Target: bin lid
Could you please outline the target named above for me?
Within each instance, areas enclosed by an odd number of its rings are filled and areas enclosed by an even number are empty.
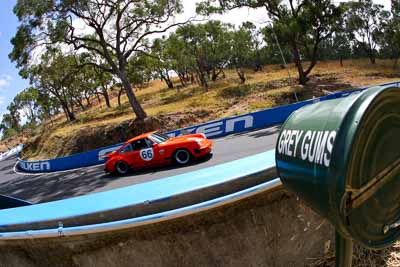
[[[375,88],[365,92],[356,101],[347,116],[351,118],[345,122],[341,128],[343,138],[336,140],[343,145],[336,146],[335,157],[343,156],[341,149],[349,149],[349,159],[345,166],[336,166],[343,170],[344,188],[336,192],[338,202],[341,206],[342,221],[353,238],[369,248],[382,248],[390,245],[400,237],[400,88]]]

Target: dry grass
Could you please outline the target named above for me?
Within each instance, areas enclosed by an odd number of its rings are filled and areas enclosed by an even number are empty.
[[[400,267],[400,242],[396,242],[393,246],[382,250],[372,250],[366,249],[358,245],[354,245],[354,251],[352,260],[353,264],[353,267]],[[317,259],[309,259],[310,263],[307,267],[331,267],[335,266],[335,253],[332,249],[325,256]]]
[[[290,102],[295,89],[302,99],[313,97],[319,85],[330,85],[329,90],[366,86],[378,84],[400,80],[400,73],[393,69],[391,61],[378,60],[376,65],[371,65],[367,59],[344,61],[344,67],[341,67],[338,61],[320,62],[312,72],[311,88],[294,87],[289,83],[287,71],[276,65],[264,67],[263,71],[255,73],[251,71],[246,72],[247,80],[245,85],[239,85],[239,80],[234,71],[226,71],[226,78],[210,84],[208,91],[198,86],[190,86],[183,89],[179,92],[173,89],[167,89],[164,83],[160,81],[152,81],[147,88],[136,90],[136,94],[148,114],[152,116],[199,110],[207,110],[212,111],[213,116],[220,117],[235,115],[284,104]],[[134,115],[129,105],[128,100],[123,94],[121,107],[117,106],[116,92],[112,92],[114,97],[111,99],[112,109],[106,108],[104,102],[96,105],[85,111],[77,114],[77,121],[73,123],[67,122],[61,114],[52,118],[52,122],[48,122],[40,127],[37,131],[47,132],[47,136],[59,138],[60,144],[80,130],[85,129],[94,129],[99,126],[116,125],[134,119]],[[393,247],[379,252],[356,248],[353,267],[369,266],[377,266],[400,267],[400,243],[396,243]],[[334,255],[332,253],[323,258],[313,260],[310,266],[334,266]],[[293,65],[288,66],[292,77],[296,77],[296,71]],[[52,142],[45,142],[41,144],[51,151]],[[6,146],[12,147],[11,139]]]
[[[239,85],[239,79],[234,71],[226,71],[226,78],[210,84],[208,91],[196,85],[186,87],[179,92],[174,89],[168,89],[162,81],[152,81],[146,88],[134,90],[136,94],[149,116],[199,110],[211,110],[216,117],[224,117],[258,110],[288,103],[293,101],[292,96],[294,90],[298,91],[301,100],[315,96],[315,90],[293,87],[288,78],[287,70],[283,69],[278,65],[265,66],[262,71],[256,73],[250,70],[246,71],[247,80],[245,85]],[[371,65],[367,59],[344,61],[344,67],[341,67],[338,61],[320,62],[313,71],[311,86],[321,84],[333,85],[333,90],[346,88],[357,87],[393,81],[400,79],[397,71],[393,70],[391,61],[377,61],[377,65]],[[117,101],[117,90],[113,90],[111,99],[112,109],[107,108],[104,102],[98,103],[86,111],[77,113],[77,121],[72,123],[66,121],[62,114],[52,118],[52,122],[48,122],[38,129],[37,132],[44,131],[61,138],[67,138],[80,129],[91,128],[107,125],[118,124],[135,118],[125,95],[120,99],[122,104],[119,108]],[[296,77],[296,70],[292,64],[289,68],[292,77]]]

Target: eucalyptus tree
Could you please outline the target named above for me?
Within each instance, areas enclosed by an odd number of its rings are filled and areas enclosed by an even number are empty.
[[[8,116],[6,117],[6,121],[8,121],[7,125],[11,128],[15,129],[17,131],[21,130],[20,119],[21,114],[17,104],[13,101],[7,106]],[[4,115],[3,118],[4,120]]]
[[[94,66],[93,70],[95,73],[96,80],[100,89],[99,92],[104,98],[107,107],[111,109],[111,104],[110,100],[109,91],[114,84],[114,80],[111,74],[110,73],[101,71],[99,68],[95,67]]]
[[[153,41],[151,48],[151,54],[152,58],[149,58],[147,62],[151,64],[151,68],[154,69],[160,79],[165,82],[169,89],[174,88],[174,84],[171,78],[170,72],[173,68],[172,63],[173,59],[171,57],[167,52],[165,48],[166,42],[163,38],[158,38]]]
[[[223,23],[217,20],[211,20],[204,24],[198,26],[200,31],[204,31],[205,35],[202,45],[205,52],[206,60],[208,68],[211,73],[211,77],[212,81],[216,81],[219,76],[223,73],[224,68],[226,68],[231,58],[232,42],[232,35],[233,27],[231,24]]]
[[[5,113],[7,114],[3,114],[2,119],[0,123],[0,126],[1,140],[3,140],[7,138],[17,134],[18,133],[18,129],[14,123],[15,123],[14,120],[10,114],[11,113]]]
[[[208,21],[207,23],[201,24],[190,24],[179,28],[173,36],[175,44],[184,44],[184,53],[190,57],[185,61],[192,63],[195,71],[200,81],[200,84],[206,88],[208,88],[208,80],[216,81],[219,76],[223,73],[224,68],[228,66],[231,54],[232,36],[232,25],[223,23],[219,21]],[[176,48],[183,48],[180,46],[173,46]]]
[[[13,102],[18,109],[21,115],[25,117],[27,119],[27,123],[30,125],[34,126],[36,125],[38,116],[40,111],[39,108],[40,107],[38,101],[39,95],[39,91],[37,88],[33,87],[28,87],[14,97]]]
[[[67,119],[71,121],[76,120],[74,110],[76,97],[80,92],[74,84],[76,77],[80,70],[79,64],[75,56],[65,56],[59,49],[50,49],[41,56],[40,63],[33,65],[26,71],[26,75],[29,77],[32,84],[41,91],[56,98],[59,105],[65,113]]]
[[[250,53],[250,59],[251,57],[248,67],[252,67],[254,71],[261,71],[262,69],[262,65],[266,62],[265,58],[265,54],[263,51],[263,47],[264,39],[263,41],[262,31],[256,27],[256,25],[251,22],[247,22],[249,21],[243,23],[239,28],[245,31],[250,35],[251,41],[251,46],[249,47],[250,51],[244,51]]]
[[[189,81],[190,82],[194,83],[193,74],[196,70],[196,61],[193,55],[187,47],[185,42],[176,33],[172,33],[165,41],[164,48],[164,53],[168,56],[171,69],[177,74],[180,80],[182,86],[185,87]]]
[[[379,41],[383,36],[383,29],[387,20],[391,14],[387,11],[383,10],[383,6],[378,4],[374,4],[372,0],[361,0],[357,1],[352,1],[342,4],[346,9],[345,15],[344,17],[346,21],[346,28],[350,37],[355,43],[355,45],[363,49],[369,58],[371,63],[375,65]]]
[[[244,72],[244,68],[250,65],[250,62],[256,60],[253,57],[254,50],[253,49],[253,43],[254,43],[252,34],[251,29],[248,24],[243,24],[239,29],[232,34],[232,41],[231,58],[230,63],[236,70],[238,76],[242,84],[246,82],[246,77]]]
[[[207,75],[208,67],[206,55],[206,52],[204,48],[203,43],[206,37],[206,33],[200,29],[202,29],[200,25],[189,24],[184,26],[177,29],[176,34],[177,38],[185,45],[184,48],[187,54],[191,55],[193,64],[194,70],[201,86],[208,88],[208,79]]]
[[[335,5],[329,0],[300,0],[296,1],[292,0],[285,1],[281,0],[270,1],[260,0],[206,0],[197,5],[197,11],[202,14],[221,13],[230,10],[243,7],[256,8],[264,8],[266,11],[265,18],[271,20],[270,28],[274,31],[281,45],[289,47],[292,53],[293,60],[298,70],[299,84],[306,84],[309,74],[317,63],[318,51],[320,45],[322,41],[330,37],[335,30],[342,13],[340,7]],[[304,66],[304,59],[310,60],[308,66]]]
[[[131,106],[138,119],[143,119],[147,116],[135,95],[129,82],[127,71],[128,60],[148,51],[146,39],[152,35],[162,33],[174,26],[181,24],[174,22],[173,17],[183,9],[179,0],[46,0],[18,0],[14,12],[20,20],[18,30],[12,41],[14,48],[9,57],[16,62],[19,67],[23,67],[30,63],[34,49],[43,44],[66,44],[72,46],[75,50],[92,52],[100,59],[105,61],[107,65],[98,64],[97,60],[89,63],[118,77],[128,97]]]
[[[37,89],[38,91],[38,96],[36,100],[36,104],[38,105],[38,113],[37,118],[42,122],[49,120],[53,124],[52,117],[60,112],[60,106],[59,102],[56,97],[52,96],[48,91]]]
[[[382,29],[383,32],[378,42],[380,47],[381,53],[385,57],[390,57],[393,61],[393,68],[397,68],[397,63],[400,56],[400,0],[393,0],[391,8],[391,16],[383,26]]]

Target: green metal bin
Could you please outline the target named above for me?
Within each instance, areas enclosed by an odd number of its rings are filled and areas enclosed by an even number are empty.
[[[349,239],[353,239],[370,248],[383,248],[393,243],[400,235],[400,166],[400,89],[395,87],[386,88],[380,87],[373,87],[361,93],[354,94],[345,98],[326,101],[307,106],[293,113],[284,124],[279,135],[276,150],[276,164],[279,176],[286,187],[295,192],[315,210],[334,224],[341,235]]]

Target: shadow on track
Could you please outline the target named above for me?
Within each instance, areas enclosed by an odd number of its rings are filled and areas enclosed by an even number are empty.
[[[270,136],[279,133],[281,127],[279,126],[274,126],[276,127],[260,130],[261,131],[257,131],[248,135],[249,137],[258,138]]]
[[[163,167],[132,172],[125,176],[106,175],[102,170],[104,166],[93,167],[86,169],[57,174],[51,174],[32,176],[21,176],[15,179],[4,181],[0,179],[0,194],[11,196],[30,201],[34,203],[39,203],[57,200],[88,194],[101,188],[106,186],[108,183],[113,182],[119,179],[135,179],[135,176],[144,175],[150,175],[158,172],[162,172],[179,168],[179,169],[203,163],[211,159],[212,155],[195,161],[189,165],[180,167],[173,165]],[[130,184],[140,183],[146,181],[141,178]],[[7,169],[7,173],[12,172],[13,163],[11,169]]]
[[[128,177],[133,177],[137,175],[153,174],[159,172],[172,170],[177,169],[181,169],[192,166],[196,166],[196,165],[204,163],[212,159],[213,155],[212,153],[210,154],[205,156],[201,158],[193,160],[190,164],[182,166],[181,166],[174,164],[160,167],[138,170],[132,170],[126,175],[120,176],[116,175],[112,175],[108,174],[103,176],[108,177],[111,179],[120,178],[130,176]]]

